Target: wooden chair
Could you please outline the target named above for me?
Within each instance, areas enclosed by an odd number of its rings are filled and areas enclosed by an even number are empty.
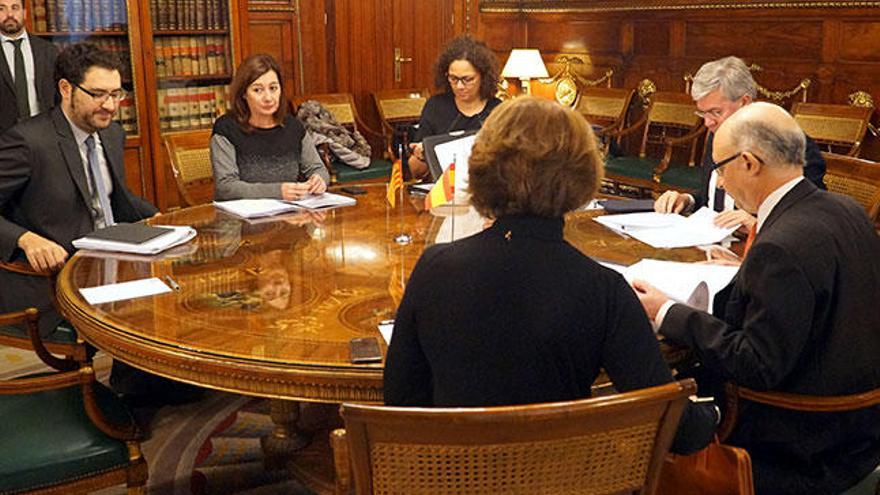
[[[36,325],[13,323],[0,324],[0,346],[8,346],[23,349],[33,350],[44,363],[53,368],[60,371],[70,371],[78,369],[80,365],[90,360],[85,343],[79,339],[73,326],[64,319],[54,330],[51,334],[42,338]],[[38,277],[44,277],[49,280],[47,297],[54,303],[55,297],[54,275],[42,274],[33,270],[27,262],[15,261],[17,262],[0,262],[0,269],[27,276]],[[64,358],[55,357],[60,355]]]
[[[670,446],[687,399],[697,389],[692,379],[628,393],[568,402],[485,408],[406,408],[344,404],[341,408],[346,430],[336,430],[331,434],[337,478],[337,494],[347,494],[352,480],[358,495],[404,493],[413,494],[577,493],[606,494],[634,491],[644,494],[654,493],[664,456]]]
[[[331,93],[327,94],[296,95],[291,101],[293,108],[297,108],[306,101],[313,100],[318,102],[331,113],[340,124],[349,128],[384,140],[383,134],[372,129],[361,120],[353,96],[349,93]],[[387,181],[391,171],[391,161],[384,159],[371,159],[370,165],[364,169],[358,169],[334,161],[326,149],[319,150],[331,177],[331,183],[343,183],[373,181]]]
[[[791,113],[805,133],[828,151],[840,152],[849,156],[858,156],[873,112],[872,108],[844,105],[810,103],[798,102],[792,108]]]
[[[82,366],[79,370],[37,375],[0,382],[0,415],[3,419],[0,429],[0,493],[83,494],[102,488],[126,483],[129,495],[142,493],[148,477],[148,469],[140,450],[138,430],[131,416],[116,395],[95,381],[94,370],[89,366]],[[37,326],[38,313],[34,308],[25,311],[0,315],[0,325],[27,325],[33,330]]]
[[[431,94],[427,88],[420,89],[395,89],[375,91],[372,95],[381,121],[386,151],[391,149],[395,139],[405,135],[407,127],[419,122],[422,110]]]
[[[823,152],[822,154],[826,163],[826,172],[824,180],[829,191],[840,193],[851,197],[864,207],[869,217],[876,225],[880,225],[880,163],[839,154]]]
[[[695,115],[696,106],[689,95],[682,93],[656,92],[650,95],[648,105],[642,118],[627,128],[607,133],[608,137],[617,139],[640,130],[642,134],[638,156],[611,156],[606,161],[606,177],[616,184],[627,184],[649,191],[656,191],[671,188],[683,190],[695,190],[699,188],[702,174],[696,163],[697,144],[704,135],[705,129],[700,118]],[[682,147],[687,153],[687,159],[683,164],[681,159],[674,163],[674,150]]]
[[[576,110],[586,117],[595,130],[597,137],[603,140],[606,153],[610,147],[613,135],[619,149],[620,143],[620,132],[624,127],[628,110],[634,94],[633,90],[626,89],[599,87],[587,87],[580,90]]]
[[[214,184],[209,145],[212,130],[199,130],[197,131],[168,133],[163,140],[169,156],[174,177],[180,194],[186,206],[192,206],[209,203],[214,199]]]

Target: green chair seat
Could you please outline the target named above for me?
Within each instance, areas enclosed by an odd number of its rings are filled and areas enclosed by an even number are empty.
[[[654,167],[656,167],[659,161],[650,157],[646,158],[642,158],[631,156],[624,156],[622,157],[612,157],[607,159],[605,163],[606,176],[625,177],[636,179],[651,181]]]
[[[666,185],[673,186],[679,189],[696,190],[700,188],[703,177],[703,172],[701,168],[697,166],[693,167],[682,165],[672,165],[661,175],[661,183]]]
[[[391,162],[384,159],[372,159],[370,165],[363,169],[359,169],[337,162],[334,165],[336,169],[336,179],[337,183],[349,183],[381,178],[387,179],[390,175],[391,171]]]
[[[76,343],[77,335],[73,326],[67,320],[62,320],[50,334],[42,337],[44,342],[63,344],[72,344]],[[27,331],[25,325],[5,325],[0,327],[0,335],[5,335],[13,337],[17,337],[27,339],[28,337]]]
[[[0,439],[0,493],[13,493],[45,487],[127,466],[130,460],[126,443],[109,437],[96,428],[86,414],[82,398],[82,390],[78,385],[61,389],[21,395],[0,395]],[[134,420],[119,399],[106,387],[96,384],[97,403],[108,420],[118,423],[130,423]]]

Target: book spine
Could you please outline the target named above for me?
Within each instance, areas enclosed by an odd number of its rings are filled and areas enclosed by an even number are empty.
[[[199,96],[202,88],[198,87],[187,88],[187,101],[189,109],[188,112],[188,128],[199,128],[201,123],[201,113]]]
[[[213,122],[213,111],[214,91],[212,87],[211,86],[200,88],[199,97],[199,115],[200,127],[209,128]]]

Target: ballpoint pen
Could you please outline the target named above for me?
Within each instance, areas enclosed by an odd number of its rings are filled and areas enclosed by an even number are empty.
[[[175,291],[179,291],[182,289],[181,288],[176,281],[172,279],[169,275],[167,275],[164,277],[170,288],[174,290]]]

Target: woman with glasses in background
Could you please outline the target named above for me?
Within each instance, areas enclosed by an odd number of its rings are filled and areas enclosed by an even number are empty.
[[[415,135],[412,156],[409,161],[409,166],[414,177],[425,177],[428,172],[421,143],[422,139],[429,136],[462,130],[478,130],[491,111],[501,102],[495,95],[499,78],[498,62],[492,51],[484,43],[465,35],[453,39],[447,44],[435,63],[434,70],[435,86],[445,91],[431,97],[427,102],[422,112],[418,129]]]

